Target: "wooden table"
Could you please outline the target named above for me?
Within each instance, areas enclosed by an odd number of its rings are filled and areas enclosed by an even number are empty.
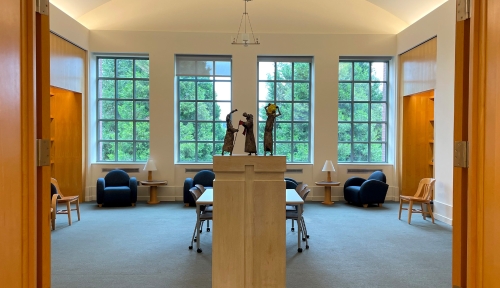
[[[169,183],[165,180],[166,181],[160,180],[152,180],[150,181],[139,181],[140,184],[144,186],[149,186],[150,188],[150,200],[146,203],[151,204],[157,204],[160,202],[157,198],[157,186],[164,186],[168,184]]]
[[[301,235],[302,229],[301,231],[302,224],[298,221],[302,221],[302,216],[304,200],[300,196],[294,189],[286,189],[286,205],[298,205],[298,218],[297,222],[298,232],[298,252],[302,252],[301,243]],[[196,230],[197,248],[198,254],[202,251],[200,248],[200,229],[201,225],[200,216],[200,205],[213,205],[213,189],[208,188],[196,201],[197,217]]]
[[[325,187],[324,197],[324,201],[321,203],[327,205],[331,205],[335,203],[332,201],[331,200],[331,187],[334,186],[339,186],[340,184],[340,182],[333,182],[322,181],[318,182],[315,182],[316,185]]]

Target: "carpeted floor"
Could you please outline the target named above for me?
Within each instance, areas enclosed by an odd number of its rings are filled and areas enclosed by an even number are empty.
[[[296,232],[290,232],[291,222],[287,220],[287,287],[451,287],[451,263],[452,227],[437,220],[435,225],[430,220],[424,221],[419,214],[414,214],[411,226],[406,222],[407,212],[403,211],[402,220],[397,220],[398,202],[388,202],[382,207],[357,207],[338,202],[329,207],[316,202],[306,202],[304,215],[310,237],[309,241],[310,249],[298,254]],[[162,202],[156,206],[141,202],[135,207],[98,208],[95,203],[81,203],[81,221],[74,221],[72,226],[68,226],[66,215],[57,215],[56,230],[52,232],[52,287],[107,287],[211,287],[212,233],[203,232],[201,242],[203,253],[188,249],[196,217],[195,208],[185,208],[181,202]]]

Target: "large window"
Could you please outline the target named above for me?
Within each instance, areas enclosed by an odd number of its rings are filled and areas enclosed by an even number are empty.
[[[149,59],[133,57],[97,57],[97,158],[97,162],[123,162],[146,161],[149,156],[149,140],[150,136],[149,115]]]
[[[221,154],[226,128],[225,116],[231,112],[231,56],[189,56],[177,55],[176,60],[176,70],[178,117],[178,163],[210,163],[214,154]],[[237,127],[237,122],[232,124]]]
[[[338,101],[338,162],[364,162],[387,163],[388,93],[388,70],[389,64],[388,60],[381,61],[345,60],[341,58],[339,64]]]
[[[264,108],[270,103],[275,104],[279,107],[282,115],[276,118],[275,125],[275,130],[273,134],[273,155],[285,155],[288,163],[309,163],[311,158],[311,102],[312,98],[311,93],[311,87],[312,57],[259,57],[258,60],[258,133],[258,154],[264,155],[263,138],[267,117]]]

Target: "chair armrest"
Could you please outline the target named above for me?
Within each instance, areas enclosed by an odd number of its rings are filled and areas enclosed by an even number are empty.
[[[189,192],[189,188],[190,190],[193,186],[194,188],[194,182],[193,178],[186,178],[184,182],[184,192]]]
[[[129,181],[129,186],[131,191],[130,200],[131,198],[131,203],[136,203],[137,201],[137,181],[136,177],[131,177]]]
[[[104,178],[98,178],[97,183],[96,192],[97,202],[98,204],[102,204],[104,200],[104,194],[105,182]]]
[[[384,203],[387,192],[389,185],[381,181],[372,179],[363,183],[360,188],[360,196],[362,203]]]
[[[366,180],[366,179],[359,177],[352,177],[348,179],[347,179],[344,185],[344,187],[353,186],[361,186]]]
[[[183,193],[183,201],[184,203],[188,203],[192,206],[196,205],[195,204],[194,200],[193,200],[190,192],[189,191],[193,186],[194,188],[194,182],[193,178],[186,178],[184,182]]]

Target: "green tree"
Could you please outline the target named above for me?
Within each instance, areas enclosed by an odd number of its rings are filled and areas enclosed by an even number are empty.
[[[179,137],[180,141],[179,152],[179,162],[211,162],[215,151],[222,151],[222,144],[226,129],[226,124],[221,118],[221,102],[217,101],[218,97],[214,85],[219,81],[210,76],[204,75],[214,75],[214,61],[181,61],[180,71],[190,71],[196,68],[196,74],[204,76],[178,76],[179,118]],[[215,61],[216,68],[222,62]]]
[[[311,64],[307,62],[261,62],[262,67],[270,67],[274,64],[275,72],[265,74],[266,79],[259,79],[259,85],[265,85],[266,89],[265,95],[259,95],[259,125],[257,138],[259,154],[263,154],[263,138],[265,122],[267,117],[264,108],[268,103],[275,103],[280,109],[282,115],[276,118],[276,129],[273,135],[274,139],[274,155],[285,155],[287,158],[287,162],[310,162],[310,128],[309,124],[311,111],[310,102],[311,97],[310,90]]]
[[[98,159],[102,161],[146,161],[149,155],[149,59],[119,58],[98,58],[98,136],[98,141],[110,140],[114,142],[100,142]]]
[[[387,104],[384,102],[377,103],[377,101],[385,101],[387,96],[386,83],[381,81],[386,81],[386,75],[387,63],[381,62],[339,62],[338,107],[338,162],[385,162],[385,144],[375,142],[386,142],[385,135],[386,128],[384,123],[367,123],[370,121],[378,121],[382,122],[386,121]],[[380,75],[383,75],[381,80]]]

